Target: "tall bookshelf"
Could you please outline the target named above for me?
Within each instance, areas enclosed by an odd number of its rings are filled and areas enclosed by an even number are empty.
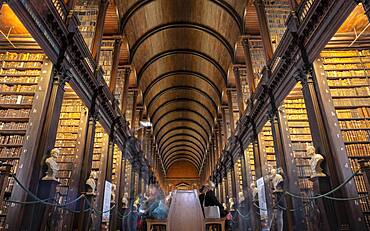
[[[299,82],[283,102],[283,108],[286,114],[286,117],[289,130],[290,138],[292,145],[292,150],[296,165],[298,178],[298,185],[301,195],[305,197],[310,196],[314,196],[313,186],[313,182],[310,180],[312,173],[309,162],[310,158],[307,154],[307,147],[312,145],[312,138],[308,120],[308,117],[306,109],[301,88],[303,88]],[[313,230],[314,225],[311,223],[313,222],[312,217],[314,214],[312,211],[312,206],[315,206],[313,200],[309,206],[304,207],[305,222],[307,225],[307,230]]]
[[[121,103],[122,105],[121,99],[124,89],[124,83],[125,69],[121,69],[123,68],[119,69],[118,68],[116,79],[116,88],[115,86],[114,96],[121,110]]]
[[[103,78],[109,87],[109,85],[111,75],[113,58],[114,42],[114,40],[103,40],[101,44],[101,48],[99,58],[99,64],[102,68],[104,72]]]
[[[237,191],[237,195],[238,197],[238,192],[243,192],[243,184],[242,169],[241,160],[240,157],[234,165],[236,166],[234,166],[236,179],[237,187],[236,185]]]
[[[271,40],[274,50],[275,50],[280,42],[280,41],[286,30],[286,28],[285,23],[288,17],[291,10],[289,4],[289,0],[266,0],[264,1],[268,24]]]
[[[62,204],[75,198],[75,188],[71,187],[73,173],[76,166],[76,163],[82,151],[80,145],[83,139],[82,134],[83,134],[82,129],[86,127],[87,109],[83,103],[69,85],[67,84],[65,88],[65,92],[62,104],[60,116],[57,131],[56,139],[54,147],[60,149],[60,154],[57,160],[59,167],[57,177],[60,183],[57,187],[56,192],[56,200]],[[61,229],[68,222],[63,220],[72,215],[72,213],[63,209],[59,209],[60,220],[59,220],[58,224]]]
[[[26,137],[29,137],[33,131],[31,124],[40,120],[40,114],[34,111],[40,111],[39,105],[44,97],[43,94],[39,95],[40,90],[45,91],[44,86],[49,80],[51,67],[50,63],[45,55],[39,51],[29,51],[18,49],[16,50],[2,50],[0,53],[0,159],[1,161],[12,165],[11,172],[16,173],[18,169],[20,160],[25,155],[32,155],[27,147],[31,141]],[[0,205],[0,228],[5,226],[5,218],[9,204],[4,203]],[[11,196],[14,184],[14,179],[10,176],[7,183],[6,181],[5,200]],[[50,66],[48,72],[45,68],[46,65]]]
[[[92,41],[94,37],[95,33],[95,29],[98,15],[98,0],[77,0],[73,11],[75,12],[80,22],[79,28],[80,32],[83,37],[85,41],[85,42],[90,50],[92,49]]]
[[[112,183],[116,185],[117,187],[119,184],[119,180],[120,176],[119,176],[121,169],[121,163],[120,165],[119,161],[122,161],[122,153],[121,151],[115,143],[114,148],[113,162],[112,179]],[[116,196],[118,196],[117,194]]]
[[[249,46],[250,50],[251,57],[254,77],[255,81],[255,86],[257,86],[262,76],[261,73],[263,69],[263,68],[266,64],[264,53],[262,40],[259,38],[249,38],[248,41]]]
[[[370,84],[369,76],[370,66],[370,52],[368,47],[354,49],[345,49],[337,50],[333,48],[321,51],[321,58],[323,63],[322,67],[324,71],[338,119],[346,149],[353,171],[358,169],[357,161],[360,159],[366,159],[370,160]],[[370,201],[366,198],[360,200],[360,204],[368,227],[370,227]],[[367,194],[367,192],[362,174],[354,177],[359,196]]]
[[[94,205],[99,208],[101,207],[102,199],[100,193],[103,193],[100,189],[104,187],[105,177],[105,165],[107,157],[108,141],[108,135],[105,131],[104,129],[98,121],[96,125],[94,140],[93,158],[92,167],[92,171],[95,171],[97,174],[97,187],[96,197],[100,199],[96,200],[95,199]]]
[[[248,104],[248,100],[250,97],[250,93],[247,78],[247,73],[246,68],[239,68],[240,77],[242,92],[243,97],[244,105],[246,105]]]
[[[262,151],[261,155],[264,155],[266,160],[267,160],[267,166],[265,166],[266,173],[269,175],[272,169],[277,169],[276,157],[275,155],[274,142],[272,132],[271,123],[268,121],[263,128],[261,132],[263,141],[261,145],[262,147]]]
[[[245,149],[244,153],[246,161],[246,164],[249,165],[251,172],[251,176],[252,182],[256,183],[256,178],[255,165],[253,149],[253,143],[249,144],[247,148]],[[250,185],[247,186],[250,187]]]
[[[231,92],[232,100],[233,113],[234,123],[234,128],[236,127],[237,121],[238,121],[240,116],[239,111],[239,107],[238,102],[237,93],[235,89],[234,88]]]
[[[124,168],[125,166],[124,177],[123,196],[127,195],[127,199],[129,199],[131,187],[130,188],[131,177],[131,173],[132,167],[130,162],[126,157],[124,160]]]

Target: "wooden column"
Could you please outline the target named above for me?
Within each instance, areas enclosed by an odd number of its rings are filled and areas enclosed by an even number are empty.
[[[229,204],[228,199],[230,196],[229,188],[228,175],[227,175],[228,173],[226,167],[227,166],[223,166],[222,168],[222,172],[224,187],[224,193],[225,191],[224,197],[224,201],[227,206]]]
[[[138,179],[138,191],[137,193],[138,195],[142,193],[142,186],[143,176],[141,168],[138,173],[139,174]]]
[[[302,83],[302,90],[308,114],[308,118],[310,126],[313,142],[317,152],[324,156],[326,165],[325,168],[327,175],[330,175],[331,189],[343,182],[353,174],[346,151],[338,121],[330,94],[325,74],[321,69],[322,64],[318,61],[314,63],[314,73],[311,68],[305,73],[298,74],[297,77]],[[342,211],[337,213],[337,219],[334,221],[334,216],[331,212],[328,218],[330,222],[330,226],[336,229],[342,224],[349,224],[353,230],[363,230],[365,226],[363,223],[364,221],[359,204],[354,201],[348,201],[344,202],[335,202],[336,211]],[[334,195],[338,197],[359,197],[353,179]],[[331,211],[330,206],[326,206],[327,212]]]
[[[54,146],[64,92],[64,88],[65,84],[69,79],[65,72],[60,72],[55,69],[53,75],[51,70],[52,66],[50,62],[47,62],[48,67],[43,66],[41,70],[47,72],[40,77],[42,77],[39,86],[40,87],[37,91],[34,100],[39,100],[37,109],[30,113],[29,127],[26,136],[30,136],[25,141],[22,150],[22,154],[19,161],[19,166],[17,170],[16,176],[24,186],[37,195],[38,187],[41,182],[40,179],[46,174],[41,170],[48,153]],[[13,206],[9,206],[7,211],[5,225],[9,227],[9,230],[20,230],[24,227],[30,228],[33,222],[34,206],[25,206],[18,203]],[[19,201],[34,200],[26,195],[27,194],[18,184],[14,184],[10,200]],[[40,217],[44,214],[36,214]]]
[[[134,91],[133,100],[132,115],[131,124],[131,128],[134,132],[135,129],[136,123],[136,108],[137,94],[137,90]]]
[[[229,89],[226,90],[227,96],[228,106],[230,121],[231,135],[233,135],[235,130],[234,125],[234,118],[232,101],[231,90]]]
[[[138,164],[136,159],[134,159],[132,163],[130,178],[130,184],[129,201],[129,207],[130,211],[133,211],[133,209],[135,198],[135,173],[137,169],[138,171]],[[133,220],[132,215],[133,217],[133,213],[130,213],[129,217],[128,218],[128,225],[130,225],[130,221],[132,221]]]
[[[219,119],[217,120],[218,132],[218,142],[219,146],[220,154],[222,153],[224,147],[222,143],[223,141],[222,134],[221,119]]]
[[[123,92],[121,94],[121,109],[122,113],[124,116],[126,115],[127,101],[129,90],[129,78],[131,71],[132,70],[128,67],[125,67],[124,72],[124,79]]]
[[[241,83],[240,76],[239,67],[235,66],[234,65],[233,70],[235,79],[236,87],[238,105],[240,118],[242,117],[244,110],[244,106],[243,95]]]
[[[218,138],[217,131],[215,131],[215,145],[214,143],[215,147],[215,156],[214,154],[215,159],[215,163],[217,163],[218,159],[219,159],[220,153],[218,142]]]
[[[262,39],[265,57],[267,65],[268,65],[272,58],[273,54],[273,50],[269,29],[268,24],[268,20],[266,15],[265,8],[264,4],[262,0],[254,0],[254,4],[256,9],[259,24],[260,32]]]
[[[275,152],[277,163],[277,167],[282,169],[284,173],[283,175],[284,179],[284,190],[286,190],[297,195],[301,194],[298,188],[298,183],[297,170],[293,154],[292,145],[289,132],[286,115],[282,108],[278,110],[278,111],[270,115],[270,120],[271,124],[274,143]],[[303,208],[303,204],[301,200],[297,198],[292,198],[288,195],[285,199],[287,210],[284,214],[284,217],[286,217],[288,224],[284,224],[287,225],[289,230],[303,230],[305,226],[304,227]],[[273,97],[271,97],[272,106],[276,111],[276,105],[275,105]],[[288,210],[296,209],[293,213]]]
[[[89,111],[87,128],[85,140],[84,145],[84,152],[82,163],[82,168],[79,183],[79,194],[83,194],[89,191],[86,185],[86,181],[88,178],[91,172],[93,156],[94,148],[94,143],[96,124],[98,115],[95,106],[97,94],[93,96],[92,104]],[[79,225],[78,230],[86,230],[90,227],[87,225],[90,221],[89,220],[90,211],[84,213],[76,214],[74,223]],[[81,201],[79,210],[85,210],[85,205],[84,201]]]
[[[248,38],[243,38],[241,43],[242,43],[244,54],[246,67],[247,75],[247,84],[248,82],[249,91],[251,95],[255,92],[256,86],[255,82],[254,73],[252,62],[251,55],[250,51]]]
[[[111,75],[109,83],[109,87],[110,91],[114,94],[116,86],[117,75],[118,71],[118,66],[120,57],[120,53],[122,42],[122,38],[118,38],[120,39],[116,39],[114,43],[114,47],[112,61],[112,66]]]
[[[225,111],[225,109],[221,107],[222,121],[222,127],[224,135],[223,138],[223,145],[225,148],[227,141],[228,137],[227,136],[228,132],[227,131],[227,121]]]
[[[117,210],[121,213],[119,214],[124,214],[123,207],[122,199],[124,195],[126,180],[125,178],[127,169],[127,164],[128,160],[127,159],[123,157],[124,155],[124,153],[122,153],[122,160],[121,166],[122,166],[120,173],[121,177],[120,178],[120,182],[118,190],[118,192],[116,195],[117,199],[118,197]],[[123,219],[119,218],[118,217],[117,223],[118,221],[118,227],[122,227],[122,225]]]
[[[104,24],[107,10],[109,2],[108,0],[100,0],[98,16],[97,15],[97,20],[96,24],[94,37],[92,41],[92,51],[91,49],[92,56],[96,64],[100,63],[99,62],[99,59],[101,43],[104,30]]]
[[[254,123],[252,121],[252,127],[254,139],[253,140],[253,153],[254,157],[255,167],[256,180],[257,180],[262,177],[264,178],[265,190],[265,195],[264,195],[266,202],[266,207],[268,211],[268,213],[267,217],[271,218],[272,216],[272,199],[268,184],[266,177],[269,173],[267,168],[268,164],[266,156],[264,150],[264,141],[263,134],[261,133],[257,133],[256,127]],[[265,226],[267,221],[258,220],[260,221],[261,227]],[[259,214],[260,212],[258,208],[257,207],[256,210]]]
[[[123,191],[123,187],[121,185],[122,181],[124,182],[124,172],[125,172],[123,160],[123,154],[120,150],[116,160],[117,161],[116,166],[116,170],[115,174],[116,178],[116,182],[115,201],[113,201],[116,207],[111,213],[110,228],[110,230],[117,230],[117,227],[121,228],[121,226],[117,226],[120,222],[119,223],[120,218],[118,218],[118,211],[121,211],[122,206],[121,202],[122,202]]]
[[[232,189],[232,196],[234,199],[236,203],[237,201],[237,186],[236,188],[237,183],[235,169],[235,164],[232,156],[230,156],[231,160],[230,159],[231,163],[231,167],[230,169]]]
[[[219,195],[219,199],[221,203],[224,202],[225,202],[224,199],[225,198],[224,189],[223,180],[224,182],[223,177],[223,173],[217,173],[220,174],[219,177],[218,183],[219,185],[219,191],[220,191]]]
[[[247,202],[247,207],[250,210],[246,209],[245,208],[243,215],[250,214],[248,220],[248,218],[244,218],[240,219],[244,222],[238,226],[242,230],[257,230],[259,226],[260,228],[259,222],[260,224],[259,219],[254,211],[254,204],[253,206],[254,201],[253,194],[251,187],[250,187],[253,181],[252,175],[252,171],[250,167],[250,161],[249,156],[245,156],[243,144],[239,137],[237,137],[237,142],[239,149],[239,154],[241,162],[241,173],[243,181],[242,180],[242,185],[243,193],[244,197]]]

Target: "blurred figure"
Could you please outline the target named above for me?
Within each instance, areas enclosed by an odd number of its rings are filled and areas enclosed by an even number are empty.
[[[212,182],[210,182],[206,185],[207,191],[205,194],[205,201],[204,205],[207,207],[208,206],[218,206],[220,210],[220,216],[223,217],[227,217],[225,216],[229,213],[221,203],[220,203],[215,195],[214,188],[215,190],[215,184]]]

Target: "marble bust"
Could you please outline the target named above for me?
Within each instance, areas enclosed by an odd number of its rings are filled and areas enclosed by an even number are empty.
[[[311,174],[311,178],[321,176],[325,176],[324,172],[323,174],[323,170],[321,167],[321,163],[323,162],[324,158],[321,154],[318,154],[313,146],[308,146],[306,150],[307,152],[307,154],[310,158],[309,162],[311,170],[312,176]]]
[[[86,182],[86,184],[88,187],[88,192],[95,193],[96,187],[96,183],[97,175],[96,171],[91,171],[89,177]]]
[[[111,189],[111,203],[115,203],[116,197],[116,185],[114,184],[112,184]]]
[[[244,193],[242,192],[238,192],[239,203],[241,203],[245,200]]]
[[[278,174],[276,170],[277,169],[272,169],[271,172],[271,179],[274,192],[275,191],[279,191],[283,190],[283,183],[284,179],[283,179],[282,175]]]
[[[128,193],[124,193],[124,195],[122,199],[122,208],[128,208],[129,201],[128,200]]]
[[[231,196],[229,199],[229,207],[231,211],[234,211],[235,209],[235,203],[233,198]]]
[[[258,192],[258,190],[254,182],[253,181],[250,185],[250,187],[252,191],[253,201],[254,201],[258,200],[257,196]]]
[[[59,170],[59,165],[57,162],[57,158],[60,154],[60,150],[56,148],[54,148],[50,151],[50,155],[45,161],[45,163],[48,169],[47,168],[46,176],[43,177],[42,180],[51,180],[58,181],[56,177],[57,174]]]

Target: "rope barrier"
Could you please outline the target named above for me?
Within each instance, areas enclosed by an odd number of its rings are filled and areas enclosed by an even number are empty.
[[[102,214],[110,212],[114,210],[120,219],[123,219],[129,216],[132,213],[131,209],[126,215],[120,213],[115,204],[107,210],[101,211],[95,208],[89,200],[83,194],[71,201],[62,204],[50,202],[51,201],[55,201],[53,198],[41,199],[34,194],[21,183],[13,173],[11,175],[19,186],[29,195],[35,200],[33,201],[19,201],[7,200],[4,202],[29,205],[32,204],[39,204],[39,203],[50,206],[63,209],[73,213],[79,213],[84,212],[93,211],[97,214]],[[284,191],[283,193],[293,197],[308,201],[313,201],[321,198],[325,198],[330,200],[341,201],[346,201],[357,200],[367,198],[370,196],[369,194],[362,196],[351,198],[341,198],[328,196],[337,191],[345,185],[357,175],[360,170],[358,170],[353,174],[341,184],[329,192],[311,197],[302,196],[292,193],[288,191]],[[81,200],[86,200],[88,208],[81,210],[73,210],[67,207],[68,206],[76,203]],[[271,209],[275,209],[278,208],[287,211],[293,212],[303,208],[289,209],[279,204],[284,197],[282,195],[279,200]],[[250,219],[251,212],[245,215],[241,213],[239,209],[236,210],[241,218],[245,219]],[[254,201],[252,205],[261,210],[265,211],[269,211],[269,209],[262,208],[258,206]],[[259,215],[257,211],[254,212]],[[304,207],[308,205],[306,204]]]
[[[292,193],[288,191],[285,191],[285,193],[293,197],[305,200],[314,200],[322,198],[327,196],[337,191],[342,187],[347,184],[350,180],[357,175],[360,170],[359,168],[355,173],[354,173],[345,181],[332,190],[324,194],[322,194],[312,197],[305,197],[298,195]]]

